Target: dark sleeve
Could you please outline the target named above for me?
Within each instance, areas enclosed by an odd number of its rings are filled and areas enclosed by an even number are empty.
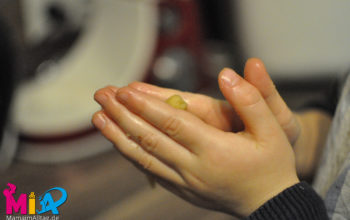
[[[324,220],[328,219],[326,209],[323,201],[310,185],[305,182],[301,182],[290,187],[286,189],[282,192],[273,198],[268,201],[259,208],[248,217],[247,220],[297,220]]]

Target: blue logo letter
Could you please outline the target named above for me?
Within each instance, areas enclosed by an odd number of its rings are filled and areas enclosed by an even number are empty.
[[[58,187],[56,187],[47,191],[39,197],[40,205],[41,203],[42,210],[40,211],[37,210],[37,213],[40,214],[50,211],[53,213],[51,214],[59,214],[57,207],[61,206],[66,200],[67,199],[67,195],[66,191],[62,188]],[[60,191],[62,195],[60,199],[59,200],[55,202],[49,192],[53,190],[57,190]]]

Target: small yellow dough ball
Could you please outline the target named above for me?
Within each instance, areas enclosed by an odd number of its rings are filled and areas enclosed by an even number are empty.
[[[166,102],[167,103],[171,105],[173,107],[179,109],[186,110],[187,108],[187,104],[183,99],[181,96],[177,95],[173,95],[167,99]]]

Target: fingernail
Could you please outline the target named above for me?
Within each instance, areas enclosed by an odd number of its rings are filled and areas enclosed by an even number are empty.
[[[96,95],[95,99],[98,103],[102,105],[106,103],[107,101],[107,96],[104,94],[99,94],[97,95]]]
[[[233,70],[226,68],[223,70],[222,71],[221,78],[226,86],[230,87],[234,87],[238,82],[239,81],[239,77]]]
[[[130,95],[126,92],[120,92],[118,93],[117,94],[117,98],[122,102],[126,103],[128,100],[128,96]]]
[[[95,126],[96,127],[101,130],[105,127],[106,123],[106,119],[100,114],[99,114],[94,118],[93,122]]]

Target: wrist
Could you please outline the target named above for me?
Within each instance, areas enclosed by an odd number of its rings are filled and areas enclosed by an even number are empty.
[[[252,199],[245,201],[246,204],[244,208],[242,208],[241,212],[243,217],[247,217],[248,216],[271,199],[273,198],[282,192],[286,189],[296,184],[300,183],[300,181],[297,176],[295,172],[293,175],[284,181],[282,181],[279,179],[272,181],[269,185],[265,187],[260,184],[257,184],[261,190],[261,191],[250,196]]]

